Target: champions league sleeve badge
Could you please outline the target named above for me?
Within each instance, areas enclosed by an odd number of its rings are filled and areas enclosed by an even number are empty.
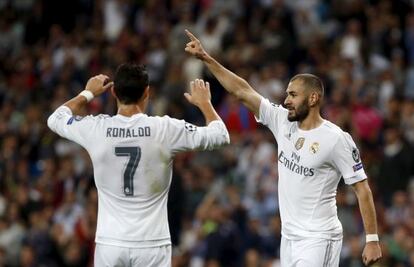
[[[197,130],[197,126],[193,125],[194,124],[188,123],[186,121],[185,126],[186,131],[193,132],[195,132]]]
[[[357,148],[353,148],[352,153],[353,160],[357,163],[361,161],[359,152]]]
[[[353,166],[354,173],[355,172],[356,172],[361,169],[363,168],[362,162],[361,161],[360,154],[357,148],[353,148],[352,153],[352,157],[353,159],[357,164]]]

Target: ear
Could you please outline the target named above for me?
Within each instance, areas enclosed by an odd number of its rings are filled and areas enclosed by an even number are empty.
[[[145,89],[144,91],[143,98],[144,99],[148,99],[150,95],[150,89],[149,84]]]
[[[309,98],[309,103],[310,107],[312,107],[316,106],[319,102],[319,96],[317,92],[311,92]]]
[[[110,89],[110,91],[113,97],[117,99],[117,97],[114,90],[114,86],[113,85]]]

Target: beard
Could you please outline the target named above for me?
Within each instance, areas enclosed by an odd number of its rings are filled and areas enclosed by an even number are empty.
[[[290,122],[297,121],[302,121],[308,116],[310,108],[309,107],[306,102],[307,101],[303,101],[298,107],[296,110],[296,108],[290,111],[293,111],[293,113],[288,113],[288,119]]]

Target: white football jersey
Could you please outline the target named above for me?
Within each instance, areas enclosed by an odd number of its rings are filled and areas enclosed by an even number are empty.
[[[170,244],[170,236],[167,215],[167,199],[172,176],[172,162],[175,152],[197,149],[211,149],[229,143],[229,135],[223,122],[218,120],[211,122],[207,127],[198,127],[184,121],[171,118],[167,116],[161,117],[152,117],[141,113],[128,117],[120,115],[110,116],[106,115],[90,116],[83,117],[73,116],[71,110],[65,106],[60,106],[48,119],[48,127],[61,136],[78,143],[88,151],[93,165],[95,182],[98,192],[98,216],[95,242],[102,244],[134,248],[160,246]]]
[[[349,134],[343,131],[336,125],[326,120],[317,128],[306,131],[299,128],[297,122],[290,122],[287,117],[288,110],[278,105],[272,104],[267,99],[262,98],[260,108],[260,118],[257,120],[267,126],[272,132],[278,144],[278,160],[279,182],[278,188],[280,212],[282,224],[282,233],[285,238],[295,240],[310,237],[336,240],[342,238],[342,226],[337,216],[336,199],[337,186],[342,176],[346,184],[352,184],[367,178],[363,168],[358,149]]]

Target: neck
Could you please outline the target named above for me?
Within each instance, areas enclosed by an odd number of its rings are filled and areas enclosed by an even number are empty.
[[[117,114],[124,115],[122,116],[130,117],[136,114],[140,113],[144,113],[143,111],[144,109],[142,104],[141,103],[133,104],[122,104],[118,102],[118,109]]]
[[[310,130],[318,127],[323,123],[323,119],[320,114],[319,111],[313,111],[311,110],[308,115],[304,120],[298,122],[298,125],[301,130]]]

